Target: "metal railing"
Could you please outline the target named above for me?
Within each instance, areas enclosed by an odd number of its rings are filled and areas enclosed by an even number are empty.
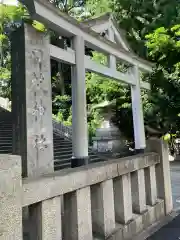
[[[59,135],[68,139],[72,140],[72,128],[69,126],[62,125],[64,124],[60,122],[58,122],[53,119],[53,130]]]

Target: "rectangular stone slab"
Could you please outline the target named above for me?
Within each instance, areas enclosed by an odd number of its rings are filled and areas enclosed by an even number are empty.
[[[22,156],[22,160],[23,176],[38,176],[55,171],[53,170],[53,139],[52,116],[51,80],[50,71],[49,37],[48,37],[47,33],[39,32],[30,25],[24,24],[12,34],[12,103],[13,125],[13,153],[17,154]]]

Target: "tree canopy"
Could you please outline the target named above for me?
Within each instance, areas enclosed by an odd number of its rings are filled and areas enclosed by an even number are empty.
[[[152,87],[150,94],[142,91],[143,106],[144,110],[145,124],[157,129],[160,129],[164,134],[168,132],[177,134],[179,130],[180,102],[180,86],[179,82],[180,66],[180,25],[178,25],[180,17],[180,0],[137,0],[84,0],[79,1],[51,0],[51,3],[56,5],[60,10],[74,17],[80,21],[87,18],[99,16],[109,11],[113,13],[120,27],[126,31],[127,37],[130,42],[132,48],[137,54],[155,62],[156,66],[152,74],[147,78]],[[88,118],[90,133],[92,134],[97,126],[101,123],[102,119],[99,114],[98,110],[89,111],[94,105],[102,101],[106,100],[110,101],[116,99],[116,104],[114,108],[115,113],[112,121],[121,129],[128,139],[132,139],[132,115],[130,93],[130,89],[119,83],[97,75],[93,73],[86,73],[87,92]],[[21,5],[15,6],[8,6],[0,4],[0,48],[1,54],[0,77],[0,94],[1,96],[10,98],[11,72],[10,41],[11,32],[25,19],[31,21],[32,25],[42,31],[45,31],[45,27],[41,24],[35,21],[30,20],[27,10]],[[58,65],[52,61],[51,69],[52,73],[53,108],[54,117],[67,124],[70,125],[72,120],[71,111],[71,87],[69,82],[65,85],[65,90],[61,91],[61,80],[65,75],[67,81],[70,77],[68,73],[70,69],[65,65]],[[52,40],[60,45],[65,46],[65,39],[59,40],[58,36],[52,34]],[[100,53],[94,52],[92,53],[94,61],[102,61],[103,57]],[[62,92],[66,92],[64,96]]]
[[[174,25],[173,27],[167,28],[161,27],[146,36],[147,42],[146,44],[149,51],[149,55],[157,64],[157,65],[153,73],[150,77],[151,85],[152,88],[150,98],[151,103],[147,112],[147,116],[151,124],[161,129],[164,133],[168,132],[175,133],[179,131],[180,125],[180,61],[179,63],[180,55],[180,25]]]
[[[114,13],[119,24],[122,28],[126,30],[128,39],[129,39],[134,50],[137,54],[148,58],[145,46],[145,36],[156,29],[162,26],[169,27],[178,23],[180,19],[180,0],[170,0],[172,1],[166,0],[115,0],[111,2],[111,6]]]

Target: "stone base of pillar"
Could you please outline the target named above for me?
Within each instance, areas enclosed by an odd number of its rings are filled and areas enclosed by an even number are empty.
[[[83,157],[79,158],[73,157],[71,160],[71,168],[74,168],[79,167],[84,165],[88,165],[89,163],[89,157]]]
[[[135,149],[135,154],[138,154],[145,153],[145,149]]]

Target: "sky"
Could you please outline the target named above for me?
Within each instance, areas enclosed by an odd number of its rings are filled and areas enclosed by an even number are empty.
[[[1,3],[8,5],[17,5],[18,3],[18,1],[16,0],[0,0],[0,4]]]

